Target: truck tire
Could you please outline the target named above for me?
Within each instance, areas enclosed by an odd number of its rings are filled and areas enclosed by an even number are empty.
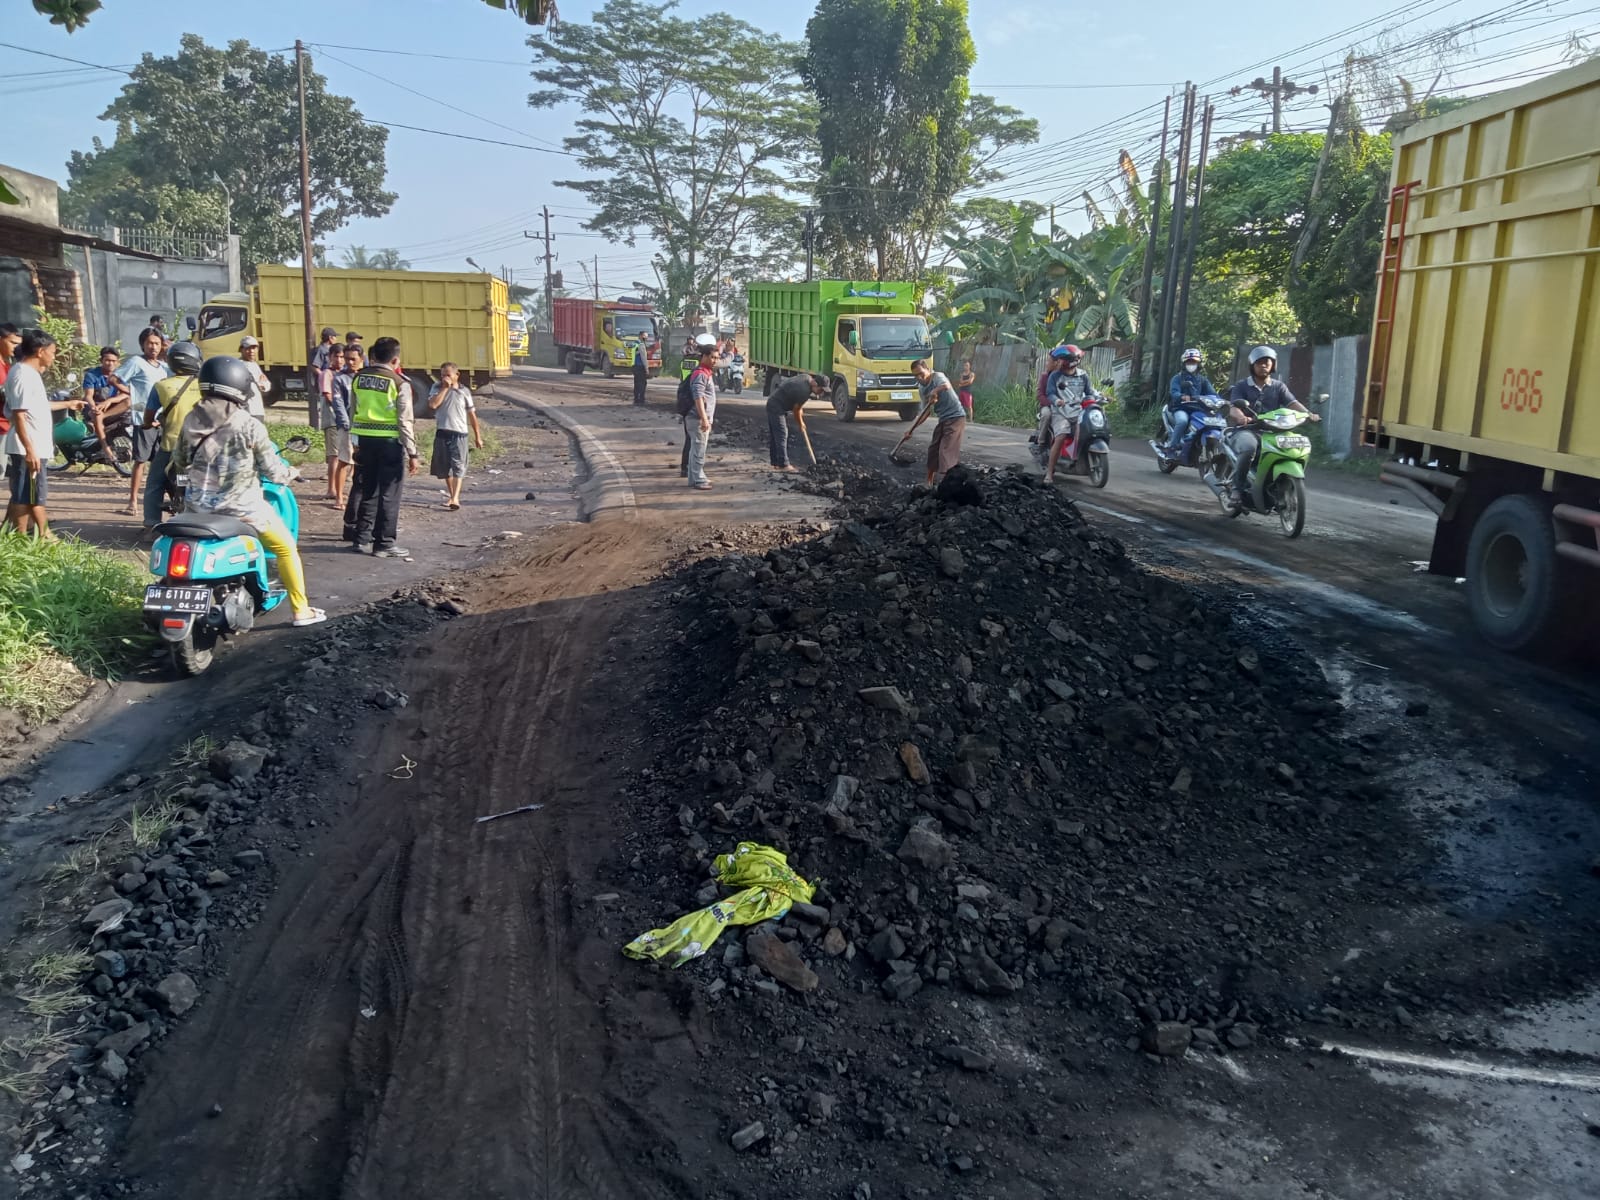
[[[603,377],[609,380],[615,378],[615,368],[608,354],[602,365],[602,371]]]
[[[770,397],[776,385],[776,372],[773,370],[764,370],[761,372],[762,378],[762,393],[763,397]]]
[[[896,407],[896,413],[899,419],[903,422],[908,422],[914,419],[918,414],[920,410],[920,406],[915,404],[903,404]]]
[[[556,352],[556,368],[561,369],[566,368],[568,359],[568,351],[562,347],[557,347]]]
[[[832,398],[833,406],[838,420],[848,423],[854,421],[857,414],[857,408],[856,399],[846,383],[842,380],[835,383]]]
[[[584,363],[582,355],[577,352],[569,352],[566,359],[566,368],[569,374],[578,375],[582,373],[584,368]]]
[[[1554,526],[1549,512],[1536,500],[1523,494],[1500,497],[1486,509],[1473,528],[1467,550],[1466,571],[1469,601],[1474,623],[1488,642],[1503,650],[1518,652],[1551,650],[1561,633],[1568,607],[1562,596],[1577,594],[1567,577],[1568,569],[1557,554]]]

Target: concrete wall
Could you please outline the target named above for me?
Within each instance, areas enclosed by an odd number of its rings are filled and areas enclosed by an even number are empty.
[[[150,260],[96,250],[71,249],[70,260],[82,275],[92,269],[93,288],[84,287],[89,341],[105,344],[120,340],[125,353],[137,346],[137,337],[153,313],[163,315],[173,336],[181,336],[183,324],[174,320],[175,315],[197,316],[201,305],[218,294],[241,291],[237,235],[229,235],[227,254],[218,262],[187,259]],[[115,240],[116,230],[107,230],[108,239]],[[86,295],[92,290],[92,306]]]
[[[12,187],[22,202],[20,206],[5,206],[5,214],[24,220],[51,227],[59,226],[59,186],[55,180],[21,171],[12,167],[0,165],[0,173]]]

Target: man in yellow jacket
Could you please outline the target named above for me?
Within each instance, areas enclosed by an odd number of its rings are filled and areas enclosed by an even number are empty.
[[[400,343],[393,337],[381,337],[373,343],[368,364],[349,383],[353,407],[351,429],[358,442],[355,451],[357,502],[353,549],[382,558],[410,558],[411,554],[396,544],[403,483],[407,474],[416,474],[419,462],[414,431],[414,403],[411,385],[402,372]]]

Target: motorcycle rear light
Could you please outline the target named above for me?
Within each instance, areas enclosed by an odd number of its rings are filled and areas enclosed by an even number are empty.
[[[168,574],[178,577],[185,577],[190,574],[193,562],[194,547],[192,542],[184,541],[177,541],[172,544],[168,567]]]
[[[182,619],[164,618],[162,624],[164,628],[175,629],[183,628],[185,623]]]

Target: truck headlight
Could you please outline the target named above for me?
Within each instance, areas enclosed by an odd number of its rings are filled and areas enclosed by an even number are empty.
[[[863,389],[878,388],[882,386],[878,377],[874,372],[863,370],[857,370],[857,386]]]

